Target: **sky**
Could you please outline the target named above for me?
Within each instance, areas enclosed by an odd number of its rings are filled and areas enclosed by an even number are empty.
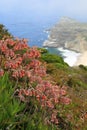
[[[0,0],[0,21],[4,21],[8,20],[8,22],[11,21],[18,21],[22,20],[25,21],[29,18],[37,21],[39,20],[43,20],[45,21],[46,19],[59,18],[63,16],[67,16],[79,20],[86,22],[87,20],[87,0]]]

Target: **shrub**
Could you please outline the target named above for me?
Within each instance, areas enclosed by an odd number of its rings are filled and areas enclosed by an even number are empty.
[[[48,75],[46,73],[46,68],[44,63],[43,63],[39,60],[41,55],[37,48],[35,47],[30,48],[27,44],[27,41],[24,39],[14,39],[14,40],[9,38],[9,39],[4,40],[6,39],[0,41],[0,63],[1,61],[0,70],[0,76],[3,77],[5,72],[7,72],[9,75],[10,80],[14,83],[14,87],[16,95],[17,95],[22,103],[23,101],[25,105],[26,103],[25,114],[25,115],[28,114],[29,121],[31,122],[33,121],[34,128],[38,124],[38,120],[51,125],[52,123],[57,125],[58,123],[58,113],[57,106],[61,104],[66,104],[66,105],[70,103],[70,99],[67,96],[66,89],[68,89],[64,86],[61,87],[56,85],[54,82],[50,81],[50,79]],[[59,62],[57,61],[63,62],[62,58],[58,58],[57,56],[53,55],[53,60],[50,59],[50,63],[52,61]],[[49,53],[49,57],[51,58],[51,56]],[[38,118],[39,114],[40,111],[40,115]],[[39,118],[39,117],[42,117],[40,119]],[[24,126],[26,123],[24,124],[23,122]]]
[[[49,53],[47,49],[43,48],[39,48],[39,49],[41,53],[41,54],[45,54]]]
[[[0,24],[0,39],[2,39],[8,37],[12,37],[10,33],[9,33],[7,29],[5,29],[4,25]]]
[[[48,63],[56,63],[54,62],[64,63],[63,59],[61,59],[63,58],[54,54],[47,53],[47,54],[42,55],[42,57],[41,58]]]
[[[84,70],[87,71],[87,66],[81,65],[79,65],[79,69],[80,68]]]
[[[68,67],[68,64],[64,62],[63,58],[57,55],[53,54],[51,54],[47,52],[48,53],[42,53],[41,58],[42,60],[48,63],[54,63],[55,66],[61,68]]]

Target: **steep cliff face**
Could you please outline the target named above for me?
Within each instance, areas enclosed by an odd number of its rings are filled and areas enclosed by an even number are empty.
[[[87,23],[80,23],[72,19],[66,17],[62,17],[64,18],[61,18],[59,22],[50,30],[50,37],[49,35],[48,40],[45,41],[43,45],[43,46],[52,47],[64,47],[68,49],[74,50],[79,52],[83,52],[83,51],[87,50]]]

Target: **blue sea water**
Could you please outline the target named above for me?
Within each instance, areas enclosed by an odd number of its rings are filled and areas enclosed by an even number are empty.
[[[26,38],[30,41],[28,43],[29,45],[30,46],[35,46],[42,47],[43,43],[47,38],[48,40],[49,31],[46,30],[48,30],[54,26],[58,21],[55,22],[53,21],[49,22],[42,23],[32,22],[20,22],[6,23],[4,24],[5,26],[12,35],[19,38]],[[57,54],[63,57],[65,61],[66,62],[71,66],[73,66],[76,61],[77,58],[79,54],[76,54],[78,53],[72,51],[59,48],[48,48],[49,52],[56,54]]]
[[[43,43],[48,37],[48,32],[47,30],[51,28],[55,23],[51,21],[52,22],[47,23],[49,22],[45,23],[39,23],[35,22],[31,21],[33,22],[19,22],[9,23],[5,23],[5,26],[12,35],[19,38],[24,38],[28,39],[30,47],[31,46],[37,46],[42,47]]]

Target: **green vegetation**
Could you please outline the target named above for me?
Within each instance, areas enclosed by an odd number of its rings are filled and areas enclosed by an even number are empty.
[[[38,48],[34,47],[30,48],[27,43],[28,42],[24,39],[16,39],[6,38],[8,39],[4,39],[0,40],[0,68],[1,88],[1,109],[5,118],[3,120],[3,116],[1,119],[1,128],[14,130],[15,129],[23,129],[40,130],[44,128],[45,129],[57,129],[62,120],[58,120],[63,117],[60,116],[61,111],[61,109],[59,113],[60,105],[63,111],[63,106],[67,105],[71,103],[71,99],[67,96],[66,87],[58,85],[50,79],[50,75],[46,73],[46,65],[41,57],[41,54]],[[3,86],[5,86],[4,93],[3,90]],[[8,73],[8,77],[4,75]],[[5,102],[3,106],[3,104],[4,100]],[[21,104],[22,105],[24,106],[22,108]],[[43,62],[40,61],[42,60]],[[2,98],[5,97],[4,99]]]
[[[66,63],[65,63],[62,57],[55,54],[53,54],[49,53],[47,49],[41,49],[41,54],[42,52],[41,59],[41,60],[46,62],[47,64],[48,65],[52,65],[50,66],[54,65],[52,66],[59,69],[66,69],[70,66]]]
[[[42,57],[42,61],[43,60],[47,62],[48,63],[59,63],[63,64],[64,63],[63,59],[59,56],[47,53],[47,54],[42,55],[41,59]]]
[[[70,67],[63,61],[59,57],[51,54],[51,56],[49,56],[49,53],[45,53],[45,57],[42,53],[42,59],[47,62],[47,74],[48,72],[51,76],[53,81],[54,80],[58,85],[59,83],[62,87],[62,85],[66,85],[69,86],[68,89],[68,93],[70,96],[72,100],[72,104],[69,104],[71,105],[65,107],[65,111],[64,111],[61,113],[64,119],[64,114],[65,116],[67,112],[68,118],[67,122],[71,124],[68,124],[69,128],[68,127],[67,130],[71,129],[69,130],[78,130],[76,129],[82,130],[86,130],[87,128],[87,66],[81,65],[80,65],[77,67]],[[54,57],[54,59],[53,60],[50,58]],[[64,128],[64,130],[66,129],[66,128]],[[56,58],[58,57],[58,59]]]
[[[10,33],[8,31],[4,26],[5,25],[0,24],[0,39],[8,37],[12,37]]]
[[[21,117],[21,113],[19,112],[23,111],[24,107],[24,104],[21,104],[20,101],[16,100],[14,96],[14,89],[12,83],[10,82],[8,74],[6,74],[2,77],[0,77],[0,129],[2,130],[6,129],[10,129],[11,130],[11,129],[15,130],[16,129],[18,125],[17,125],[19,121],[19,123],[20,125],[22,121],[23,124],[23,117]]]
[[[6,49],[7,50],[6,46],[5,48],[0,48],[0,101],[0,130],[53,130],[87,130],[87,66],[80,65],[77,67],[71,67],[66,63],[64,61],[61,57],[53,54],[50,54],[47,50],[43,48],[38,48],[41,53],[41,57],[39,57],[39,54],[35,47],[29,51],[32,56],[30,60],[29,61],[27,57],[25,61],[23,58],[23,62],[19,56],[23,56],[26,52],[26,47],[28,46],[21,46],[25,49],[21,50],[16,50],[18,46],[21,41],[17,41],[17,45],[13,40],[9,40],[9,44],[8,48],[10,49],[7,54],[5,50]],[[69,96],[72,101],[69,105],[60,104],[56,105],[55,106],[55,110],[58,110],[57,119],[58,117],[58,124],[53,123],[49,122],[47,124],[47,120],[50,119],[50,115],[52,114],[52,109],[46,106],[47,107],[42,108],[41,103],[42,102],[38,102],[39,98],[38,96],[26,96],[28,95],[28,87],[30,87],[29,89],[32,90],[31,88],[35,89],[37,82],[34,82],[33,83],[26,77],[24,72],[26,69],[25,65],[30,64],[30,62],[32,63],[29,72],[35,67],[34,69],[37,69],[36,66],[42,67],[40,62],[42,62],[44,67],[45,64],[46,66],[46,73],[49,74],[49,77],[42,77],[38,82],[42,82],[45,79],[49,80],[61,87],[68,86],[67,91],[68,96]],[[4,38],[4,33],[5,35],[7,31],[7,35],[10,36],[10,35],[7,30],[6,32],[2,31],[3,29],[6,30],[4,26],[0,25],[1,30],[0,31],[1,39]],[[12,60],[12,62],[6,62],[6,59],[9,60],[8,56],[11,56],[10,60]],[[11,50],[14,46],[17,46],[13,49],[15,49],[15,55]],[[35,55],[37,57],[35,61],[35,62],[31,62]],[[30,76],[30,73],[27,72],[27,76]],[[42,68],[40,74],[44,72],[45,71],[42,72],[43,68]],[[11,64],[13,68],[9,68]],[[12,78],[12,73],[14,73],[13,77]],[[34,95],[34,91],[29,91],[32,92]],[[22,69],[23,67],[23,71],[19,71]],[[15,63],[14,60],[14,56],[15,58]],[[39,60],[37,63],[38,58],[39,59]],[[35,76],[36,72],[34,72]],[[45,91],[42,91],[43,92],[45,93]],[[7,43],[7,41],[4,42]],[[36,77],[38,77],[37,74]],[[35,99],[38,98],[38,100]],[[16,71],[15,69],[16,66]],[[27,70],[28,72],[28,67]],[[41,92],[41,88],[40,91]]]
[[[41,123],[41,116],[40,118],[41,113],[40,111],[38,115],[37,113],[33,115],[29,115],[29,111],[26,110],[25,107],[26,109],[26,104],[23,103],[18,100],[15,95],[16,94],[14,90],[14,84],[11,83],[9,79],[9,75],[7,73],[2,77],[0,77],[0,130],[7,130],[5,129],[14,130],[26,130],[24,129],[29,130],[42,130],[43,128],[47,130],[48,130],[48,127],[45,125]],[[36,124],[35,122],[37,122],[37,126]]]

